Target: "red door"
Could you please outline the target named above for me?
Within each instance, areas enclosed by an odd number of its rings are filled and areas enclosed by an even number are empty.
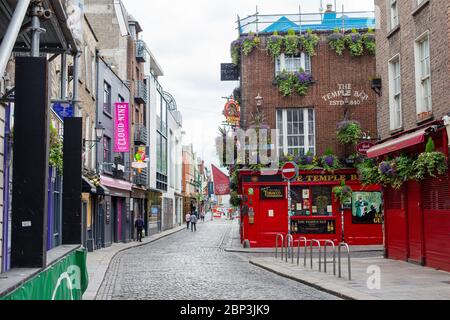
[[[423,222],[422,199],[421,186],[418,182],[414,181],[408,181],[408,200],[407,198],[408,205],[407,215],[408,227],[408,241],[409,261],[416,262],[422,264],[424,263],[423,259],[424,255],[423,248]]]
[[[408,257],[407,217],[406,212],[405,194],[405,189],[397,190],[389,188],[390,189],[385,189],[385,223],[386,243],[386,247],[389,258],[406,261]]]
[[[423,264],[423,259],[424,255],[423,248],[423,222],[422,199],[422,189],[420,184],[416,181],[408,181],[408,227],[409,259],[410,261],[419,263]]]

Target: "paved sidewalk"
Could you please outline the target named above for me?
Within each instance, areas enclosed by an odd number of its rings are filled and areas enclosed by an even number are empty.
[[[144,238],[142,243],[138,242],[122,243],[114,243],[111,247],[88,253],[87,260],[87,268],[89,276],[89,284],[87,290],[83,296],[83,300],[95,300],[98,291],[102,283],[106,273],[113,258],[120,252],[129,249],[149,244],[165,237],[186,229],[185,225],[172,229],[161,233]]]
[[[338,296],[346,299],[361,300],[450,300],[450,273],[420,266],[400,261],[389,260],[382,257],[352,258],[352,281],[348,281],[347,262],[343,255],[342,274],[341,279],[333,275],[333,264],[328,259],[326,275],[323,271],[323,263],[321,274],[318,270],[318,258],[313,261],[314,270],[310,270],[310,259],[308,255],[306,269],[303,265],[303,260],[300,261],[300,267],[296,263],[296,258],[293,264],[282,261],[273,257],[253,258],[250,263],[277,274]],[[368,289],[368,283],[373,284],[373,270],[369,275],[368,268],[372,266],[379,267],[381,274],[380,289]],[[335,272],[338,273],[338,267]]]

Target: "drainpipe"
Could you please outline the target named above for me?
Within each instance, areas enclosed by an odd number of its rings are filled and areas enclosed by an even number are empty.
[[[0,75],[3,75],[15,45],[18,36],[28,9],[31,0],[19,0],[5,35],[0,46]]]
[[[5,110],[5,137],[4,150],[3,179],[4,183],[3,190],[3,200],[4,198],[3,214],[3,264],[0,268],[1,272],[7,272],[9,269],[9,240],[10,200],[10,175],[11,153],[11,147],[10,143],[11,139],[11,104],[7,104]]]
[[[447,141],[450,147],[450,115],[447,115],[443,117],[444,124],[446,127],[448,137]]]
[[[81,52],[76,52],[73,57],[74,57],[73,76],[73,97],[72,97],[74,112],[75,117],[82,117],[81,109],[79,107],[79,98],[78,100],[79,94],[78,86],[79,76],[79,72],[78,67],[80,62]]]

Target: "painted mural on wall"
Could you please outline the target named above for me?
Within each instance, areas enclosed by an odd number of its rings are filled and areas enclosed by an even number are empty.
[[[352,196],[353,203],[352,210],[352,220],[353,224],[381,224],[383,217],[383,207],[382,194],[379,192],[354,192]]]

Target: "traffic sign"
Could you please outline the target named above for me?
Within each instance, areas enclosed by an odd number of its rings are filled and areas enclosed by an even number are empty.
[[[298,169],[297,165],[293,162],[287,162],[282,168],[281,172],[284,179],[290,181],[295,179],[298,175]]]

